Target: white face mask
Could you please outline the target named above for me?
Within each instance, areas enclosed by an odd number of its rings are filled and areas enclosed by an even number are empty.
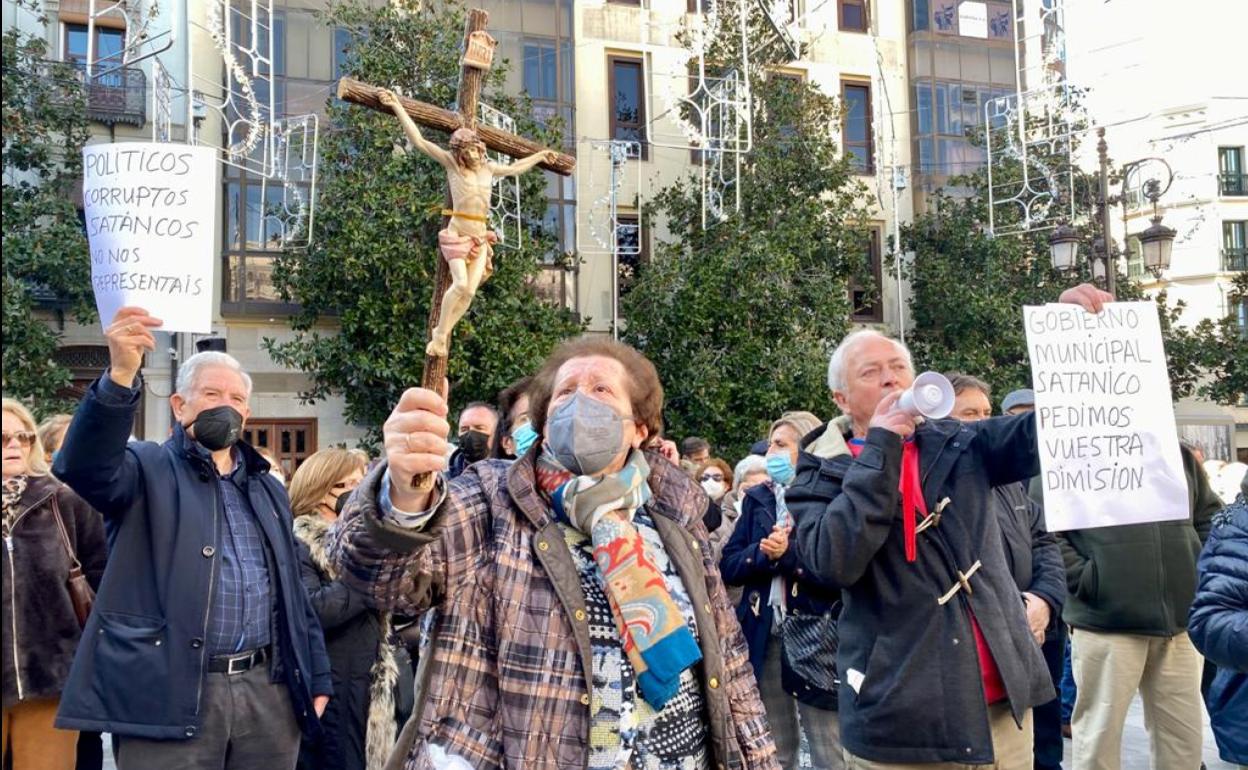
[[[712,479],[709,479],[701,482],[701,486],[709,497],[713,500],[718,500],[725,492],[725,486],[723,482]]]

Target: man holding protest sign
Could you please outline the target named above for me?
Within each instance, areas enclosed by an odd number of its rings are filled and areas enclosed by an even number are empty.
[[[140,368],[144,352],[156,346],[152,331],[163,323],[139,307],[122,307],[106,330],[111,366],[89,389],[70,425],[54,473],[104,515],[111,556],[59,705],[57,727],[110,732],[117,739],[120,770],[195,768],[235,770],[280,770],[296,766],[301,730],[312,736],[333,689],[320,623],[301,582],[288,498],[282,485],[269,474],[269,464],[239,437],[250,410],[251,380],[233,357],[221,352],[201,352],[182,363],[170,402],[176,421],[172,435],[164,444],[127,440],[142,391]]]
[[[840,621],[841,735],[849,768],[960,767],[983,765],[1011,770],[1030,770],[1033,764],[1031,710],[1055,695],[1002,547],[1000,525],[990,506],[991,488],[1037,474],[1036,421],[1032,413],[965,424],[950,420],[921,421],[894,406],[915,378],[909,352],[901,343],[870,331],[851,334],[834,352],[829,365],[829,387],[844,416],[805,440],[829,459],[803,455],[786,501],[799,524],[795,542],[802,564],[821,579],[841,586],[845,605]],[[1064,291],[1061,300],[1097,314],[1112,297],[1088,284]],[[915,527],[904,526],[904,517],[914,517]]]
[[[1035,394],[1042,485],[1049,530],[1059,531],[1070,595],[1062,615],[1071,628],[1072,665],[1077,692],[1072,719],[1075,770],[1116,770],[1120,767],[1122,735],[1128,709],[1137,691],[1141,694],[1156,768],[1198,770],[1202,745],[1200,694],[1202,660],[1187,636],[1187,620],[1196,585],[1196,559],[1219,503],[1195,457],[1178,443],[1156,305],[1148,301],[1113,304],[1095,318],[1055,304],[1024,309]]]

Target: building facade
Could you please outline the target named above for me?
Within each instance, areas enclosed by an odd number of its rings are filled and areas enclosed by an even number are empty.
[[[250,443],[273,452],[288,474],[319,447],[355,443],[364,432],[344,421],[344,401],[337,395],[311,405],[299,397],[312,384],[306,375],[275,364],[261,345],[266,338],[289,339],[292,333],[285,319],[292,307],[283,304],[271,280],[275,245],[262,226],[262,187],[258,176],[236,167],[217,163],[212,184],[219,192],[213,237],[216,260],[212,335],[157,333],[157,350],[147,355],[143,369],[144,393],[135,436],[159,441],[170,433],[172,416],[168,404],[179,362],[194,354],[205,337],[215,337],[253,376],[252,413],[247,430]],[[322,112],[336,81],[344,33],[325,26],[316,16],[324,1],[274,0],[272,61],[275,116]],[[88,110],[94,132],[89,143],[153,140],[152,59],[119,70],[104,66],[87,82]],[[44,0],[41,15],[8,0],[3,3],[5,29],[15,26],[46,39],[50,58],[84,64],[88,53],[88,0]],[[108,351],[98,325],[82,326],[51,312],[46,316],[62,335],[58,360],[72,370],[73,384],[66,395],[78,396],[107,367]],[[178,31],[192,36],[190,48],[196,72],[211,73],[221,68],[221,60],[207,31],[209,3],[186,2],[191,24]],[[104,14],[94,24],[96,61],[122,49],[126,41],[126,22],[120,14]],[[195,125],[201,139],[219,145],[224,131],[220,116],[209,110],[195,110]],[[186,140],[184,88],[173,97],[172,141]],[[160,57],[181,85],[188,47],[182,42]],[[210,83],[195,83],[209,97],[216,96]],[[229,19],[238,35],[238,18]],[[276,188],[267,186],[270,201]]]
[[[696,26],[712,8],[707,0],[478,0],[500,45],[495,59],[510,61],[504,90],[530,97],[537,119],[562,121],[566,151],[579,157],[577,174],[565,178],[547,172],[546,226],[559,242],[537,278],[544,299],[576,311],[594,333],[611,332],[617,271],[644,271],[654,240],[666,237],[663,223],[645,221],[639,204],[677,179],[698,173],[700,155],[671,117],[674,101],[693,87],[687,49],[675,31]],[[882,265],[890,240],[952,177],[982,168],[986,155],[967,135],[983,125],[987,101],[1013,93],[1022,85],[1015,57],[1014,5],[1004,0],[789,0],[770,7],[776,32],[800,46],[804,54],[775,68],[774,77],[801,78],[843,101],[842,124],[833,128],[868,190],[872,205],[868,248],[879,299],[852,287],[856,322],[904,331],[907,286]],[[218,163],[214,185],[220,192],[217,205],[214,333],[254,376],[253,440],[277,452],[288,470],[320,446],[356,442],[362,431],[345,423],[341,397],[305,405],[298,395],[310,386],[307,376],[274,364],[262,345],[264,338],[287,339],[292,306],[283,302],[271,279],[278,245],[264,224],[265,207],[281,189],[242,167]],[[1248,175],[1243,125],[1217,129],[1246,106],[1213,90],[1202,102],[1173,109],[1138,136],[1117,127],[1111,135],[1116,159],[1163,152],[1179,176],[1164,202],[1167,224],[1180,230],[1173,266],[1159,283],[1128,259],[1130,276],[1186,300],[1190,322],[1235,310],[1248,326],[1248,308],[1227,308],[1229,279],[1248,260]],[[317,14],[326,0],[273,0],[272,93],[276,117],[322,112],[341,70],[349,33],[326,26]],[[151,140],[150,59],[90,84],[94,141]],[[89,0],[43,0],[46,23],[11,0],[3,0],[4,22],[45,36],[54,58],[83,63],[87,57]],[[162,335],[145,368],[146,391],[138,435],[159,439],[170,431],[168,398],[178,363],[196,350],[196,335]],[[80,391],[104,368],[108,354],[97,326],[81,327],[49,317],[64,332],[62,355]],[[207,73],[222,66],[206,29],[209,2],[188,2],[194,70]],[[611,162],[602,142],[635,140],[641,150],[620,165],[615,228],[607,228]],[[117,16],[96,24],[94,47],[97,58],[118,51],[125,44],[125,23]],[[1137,197],[1122,219],[1121,244],[1148,223]],[[199,138],[223,136],[221,115],[209,110],[194,119]],[[1248,413],[1241,409],[1230,420],[1240,428],[1231,444],[1248,448]],[[173,71],[185,70],[184,45],[161,57]],[[186,121],[175,118],[172,140],[185,141]],[[1121,114],[1121,107],[1094,104],[1093,114]],[[1193,139],[1163,140],[1201,128]]]

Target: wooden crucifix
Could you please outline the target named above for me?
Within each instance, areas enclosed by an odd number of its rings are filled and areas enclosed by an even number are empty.
[[[441,390],[446,376],[451,330],[469,307],[478,287],[491,274],[491,246],[498,238],[486,227],[493,177],[523,173],[536,165],[567,177],[575,168],[575,159],[499,129],[477,125],[478,100],[484,78],[491,65],[495,43],[485,30],[489,13],[472,8],[466,22],[456,112],[398,96],[387,90],[346,77],[339,80],[336,95],[346,101],[398,116],[414,147],[437,160],[447,171],[449,188],[442,229],[439,233],[439,252],[428,324],[429,334],[421,385],[426,389]],[[417,125],[435,128],[451,134],[449,152],[424,139]],[[520,159],[509,165],[488,163],[483,156],[486,148]],[[418,488],[430,488],[432,475],[415,480]]]

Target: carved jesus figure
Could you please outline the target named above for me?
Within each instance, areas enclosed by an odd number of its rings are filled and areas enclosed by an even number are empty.
[[[438,324],[431,332],[425,354],[444,358],[448,353],[451,331],[470,306],[477,290],[492,272],[492,247],[499,237],[487,227],[490,200],[494,176],[518,176],[543,162],[555,162],[559,156],[553,151],[541,151],[510,164],[497,164],[485,160],[485,146],[474,129],[460,128],[451,135],[449,152],[426,140],[393,91],[382,91],[379,97],[382,105],[392,110],[401,123],[407,136],[418,150],[433,158],[446,170],[453,208],[442,213],[450,218],[448,226],[439,233],[439,251],[447,262],[452,282],[443,298]]]

